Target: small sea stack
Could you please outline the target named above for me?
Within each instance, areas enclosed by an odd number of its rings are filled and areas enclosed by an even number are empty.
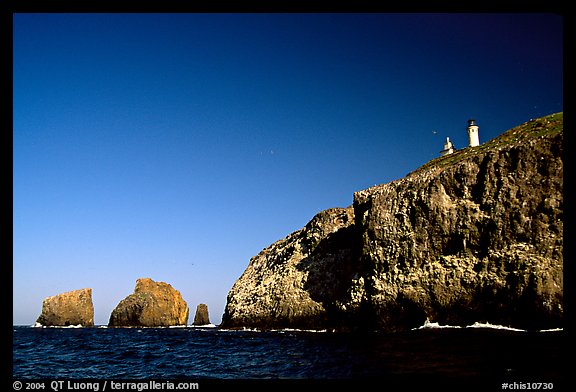
[[[187,324],[189,313],[189,309],[180,292],[167,283],[163,282],[156,282],[149,278],[141,278],[137,280],[135,291],[121,301],[112,312],[109,321],[109,327],[163,327],[183,325]]]
[[[75,326],[80,325],[84,327],[90,327],[94,325],[94,309],[92,299],[92,288],[84,288],[78,290],[70,291],[46,298],[43,302],[41,315],[37,319],[36,323],[43,326]]]
[[[201,326],[210,324],[208,309],[208,306],[205,304],[199,304],[196,309],[193,325],[197,326]]]

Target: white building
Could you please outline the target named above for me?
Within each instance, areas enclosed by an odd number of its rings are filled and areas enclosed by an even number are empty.
[[[455,148],[453,144],[450,140],[448,136],[446,139],[446,143],[444,144],[444,148],[440,153],[441,156],[444,156],[448,154],[452,154],[455,150]]]
[[[467,129],[469,142],[469,147],[475,147],[480,145],[479,140],[479,128],[474,119],[470,119],[469,121],[468,119],[468,125]]]
[[[479,128],[474,119],[470,119],[468,122],[467,132],[468,134],[469,147],[475,147],[480,145],[479,138]],[[447,136],[444,146],[444,149],[440,151],[440,156],[443,156],[454,153],[456,149],[453,144]]]

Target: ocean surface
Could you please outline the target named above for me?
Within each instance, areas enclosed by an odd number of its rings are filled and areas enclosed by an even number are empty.
[[[568,342],[563,330],[531,332],[479,324],[464,328],[444,327],[429,323],[420,328],[401,333],[346,333],[285,330],[260,332],[248,330],[238,331],[192,327],[170,328],[41,328],[26,326],[13,326],[13,378],[21,380],[46,378],[55,379],[142,379],[243,380],[275,379],[326,380],[412,380],[429,376],[437,380],[480,380],[494,383],[494,390],[501,390],[501,382],[527,382],[556,383],[554,389],[558,390],[564,374],[564,349]]]

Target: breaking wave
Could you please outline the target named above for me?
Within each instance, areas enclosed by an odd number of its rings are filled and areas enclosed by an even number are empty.
[[[427,319],[423,325],[411,330],[430,329],[451,329],[474,328],[504,330],[518,332],[528,332],[528,330],[515,328],[501,325],[493,324],[486,322],[476,322],[470,325],[464,326],[445,325],[441,325],[437,322],[432,322]],[[563,328],[556,328],[552,329],[542,330],[536,332],[556,332],[563,331]]]
[[[65,328],[63,329],[70,328],[84,328],[84,326],[80,324],[76,325],[60,326],[46,326],[36,322],[35,324],[30,327],[35,328]]]

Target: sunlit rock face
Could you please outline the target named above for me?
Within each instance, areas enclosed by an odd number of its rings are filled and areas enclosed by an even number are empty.
[[[350,303],[348,292],[355,273],[354,261],[359,258],[354,254],[355,236],[349,234],[354,228],[353,208],[336,208],[321,212],[317,215],[302,229],[273,244],[251,259],[247,269],[234,285],[228,296],[228,300],[223,320],[223,326],[228,328],[241,327],[276,328],[286,327],[303,328],[315,328],[330,322],[332,317],[336,317],[338,303]]]
[[[248,267],[229,292],[222,327],[374,329],[389,331],[407,330],[422,325],[427,320],[446,324],[465,325],[478,321],[527,329],[559,328],[563,322],[563,117],[560,113],[525,123],[480,146],[467,148],[431,161],[402,179],[356,192],[352,207],[328,209],[318,214],[302,229],[273,244],[251,259]]]
[[[189,310],[187,304],[183,299],[179,291],[173,288],[170,284],[163,282],[156,282],[149,278],[142,278],[137,280],[136,287],[133,294],[131,294],[121,301],[113,311],[110,317],[109,326],[114,327],[162,327],[183,325],[187,325]]]
[[[94,309],[92,299],[92,288],[85,288],[78,290],[70,291],[46,298],[43,302],[41,315],[37,319],[36,323],[43,326],[75,326],[80,325],[85,327],[94,326]]]

